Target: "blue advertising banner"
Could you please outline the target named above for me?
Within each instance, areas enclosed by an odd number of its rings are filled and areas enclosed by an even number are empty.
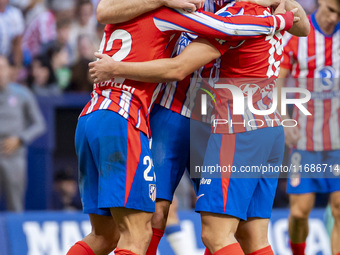
[[[69,248],[76,242],[81,239],[91,231],[91,226],[87,215],[77,212],[73,213],[57,212],[30,212],[21,214],[0,214],[0,255],[65,255]],[[186,255],[202,255],[204,252],[204,247],[200,235],[200,216],[196,213],[190,211],[186,212],[179,212],[179,216],[182,230],[181,237],[185,241],[182,245]],[[324,210],[314,210],[311,215],[310,222],[310,230],[307,242],[306,255],[327,255],[331,254],[330,247],[330,240],[324,224]],[[274,210],[270,223],[269,232],[270,242],[276,255],[287,255],[291,254],[288,244],[288,210]],[[175,255],[167,239],[171,239],[171,236],[165,236],[161,241],[159,247],[158,255]]]

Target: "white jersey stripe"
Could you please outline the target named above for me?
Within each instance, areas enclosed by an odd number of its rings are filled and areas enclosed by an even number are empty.
[[[323,100],[319,99],[314,99],[314,117],[313,115],[314,122],[313,130],[314,144],[314,150],[318,151],[323,150],[323,119],[324,111]],[[325,39],[323,35],[319,31],[315,31],[315,41],[319,43],[315,43],[316,51],[316,66],[319,67],[315,69],[314,76],[314,92],[323,92],[322,87],[320,83],[320,69],[325,66]]]
[[[96,104],[98,100],[98,94],[94,91],[92,92],[93,96],[91,100],[91,104],[86,113],[87,114],[91,113],[92,112],[94,107]]]
[[[275,31],[275,27],[269,26],[264,26],[248,24],[235,24],[223,22],[214,18],[199,12],[189,13],[184,10],[179,9],[175,9],[175,11],[188,18],[205,25],[210,28],[224,33],[228,35],[248,36],[252,35],[265,34],[273,34]],[[182,29],[187,32],[193,32],[189,30],[178,26],[178,25],[171,23],[167,21],[156,18],[153,18],[154,22],[156,26],[160,31],[164,32],[170,30],[178,30],[178,28]],[[276,22],[275,16],[271,16],[274,22]],[[266,15],[262,17],[267,17]]]

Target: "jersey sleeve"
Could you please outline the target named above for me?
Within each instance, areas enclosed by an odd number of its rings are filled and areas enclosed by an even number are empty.
[[[280,15],[257,16],[247,15],[238,15],[227,17],[222,17],[205,11],[189,13],[184,10],[167,8],[163,7],[156,11],[153,18],[155,26],[162,32],[171,31],[180,31],[192,33],[211,38],[218,38],[226,40],[238,40],[254,38],[263,35],[269,35],[273,34],[277,31],[290,29],[294,15],[290,12]]]
[[[284,51],[281,63],[281,68],[292,70],[292,66],[296,57],[297,52],[296,51],[298,47],[298,38],[288,33],[286,33],[283,38]]]

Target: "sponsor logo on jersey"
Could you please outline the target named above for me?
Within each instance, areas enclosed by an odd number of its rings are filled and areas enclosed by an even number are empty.
[[[319,71],[320,79],[321,77],[320,83],[320,87],[321,87],[323,91],[327,91],[332,90],[333,86],[334,87],[336,71],[335,70],[332,66],[326,66]]]

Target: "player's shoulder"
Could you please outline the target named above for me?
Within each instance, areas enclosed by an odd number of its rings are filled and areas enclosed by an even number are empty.
[[[242,2],[233,2],[227,5],[216,13],[217,14],[221,16],[244,15],[244,14],[249,15],[258,15],[271,14],[272,12],[270,8],[267,8],[254,3],[244,2],[240,1]]]

